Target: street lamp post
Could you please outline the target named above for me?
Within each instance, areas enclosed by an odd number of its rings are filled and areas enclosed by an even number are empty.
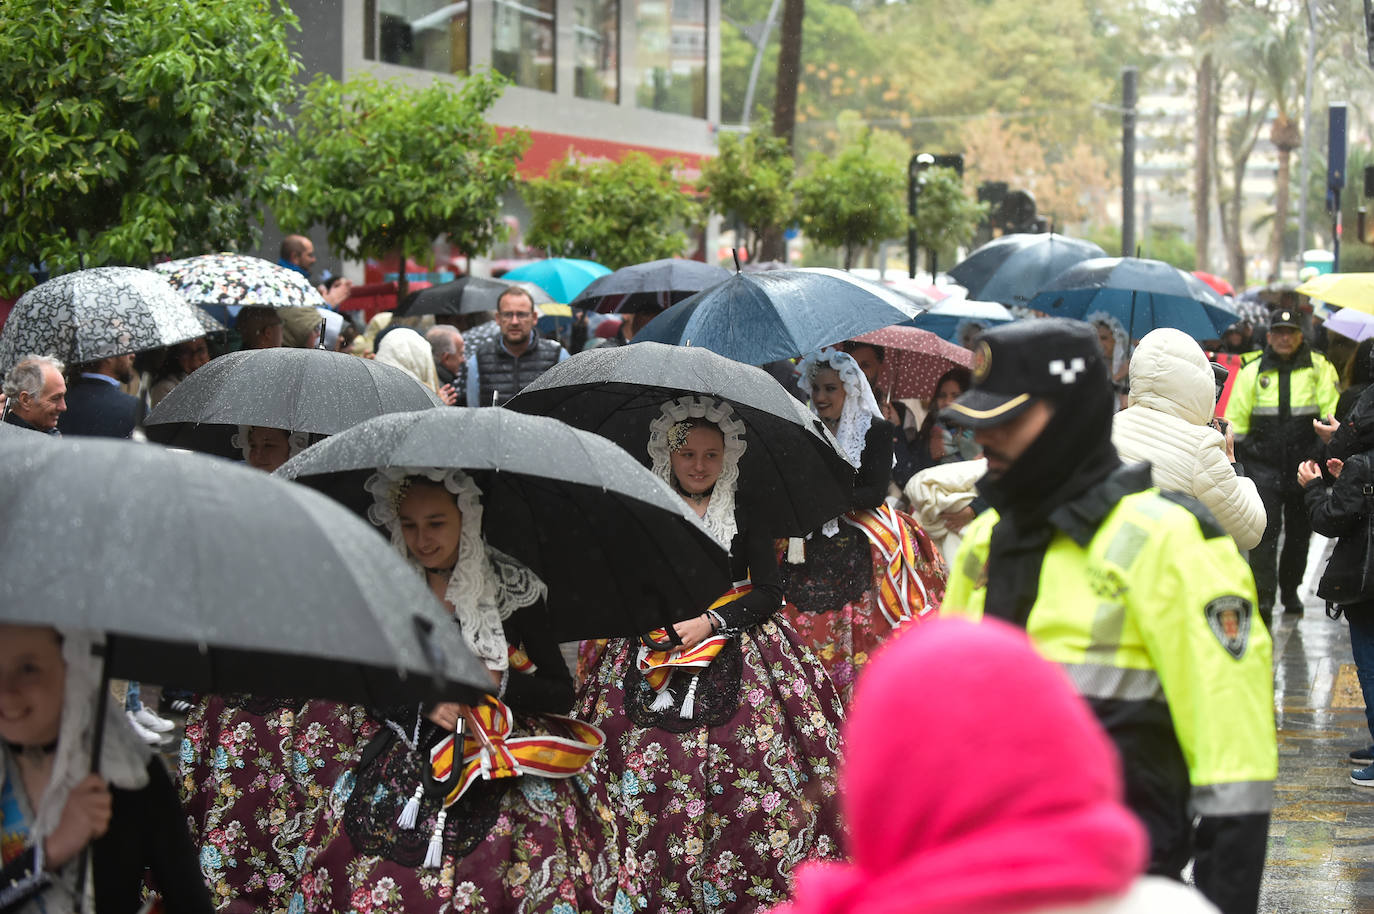
[[[916,225],[916,218],[918,210],[918,199],[924,183],[924,171],[935,163],[935,157],[927,152],[911,156],[908,167],[908,208],[909,222],[907,242],[909,278],[915,279],[917,270],[917,261],[918,239]]]

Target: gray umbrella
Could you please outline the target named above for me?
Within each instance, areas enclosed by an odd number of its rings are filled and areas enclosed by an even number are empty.
[[[489,543],[528,564],[548,584],[547,625],[557,640],[636,635],[700,612],[730,586],[727,556],[680,497],[630,455],[606,439],[545,417],[522,415],[499,408],[454,408],[379,416],[300,452],[276,472],[317,486],[362,512],[372,501],[362,484],[376,467],[455,467],[469,472],[483,492],[483,532]]]
[[[534,305],[553,303],[553,299],[540,287],[531,282],[509,282],[504,280],[472,276],[465,276],[449,282],[429,287],[410,294],[395,312],[396,317],[411,317],[428,314],[441,315],[458,315],[497,310],[499,297],[514,286],[528,292]]]
[[[212,360],[181,381],[144,420],[149,439],[165,444],[199,450],[209,431],[195,427],[206,424],[223,426],[220,438],[239,425],[263,426],[330,436],[380,414],[426,409],[442,404],[435,395],[405,371],[387,364],[342,353],[306,349],[274,348],[230,353]],[[217,446],[211,452],[222,453]]]
[[[24,354],[51,354],[68,363],[75,364],[171,345],[201,336],[207,332],[191,305],[168,285],[165,279],[149,271],[127,267],[99,267],[61,275],[30,289],[16,303],[0,334],[0,373],[7,372]]]
[[[435,695],[471,695],[491,682],[419,575],[369,526],[314,491],[222,462],[129,442],[89,439],[32,447],[0,438],[0,618],[6,622],[59,626],[107,633],[107,675],[172,683],[198,691],[246,691],[266,695],[331,698],[377,705]]]

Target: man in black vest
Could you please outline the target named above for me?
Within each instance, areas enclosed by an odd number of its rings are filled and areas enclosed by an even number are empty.
[[[78,366],[69,384],[67,394],[67,411],[59,418],[58,429],[64,435],[93,436],[129,438],[143,416],[142,404],[138,398],[125,393],[120,388],[120,384],[130,382],[133,377],[133,354],[107,358]]]
[[[554,340],[541,338],[535,328],[537,318],[532,299],[526,290],[512,286],[498,299],[497,322],[500,328],[500,336],[479,346],[467,362],[467,406],[500,406],[554,365],[568,357],[568,353]]]

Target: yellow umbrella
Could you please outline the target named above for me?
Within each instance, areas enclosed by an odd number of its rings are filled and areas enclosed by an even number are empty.
[[[1368,313],[1374,314],[1374,273],[1333,273],[1319,275],[1296,287],[1296,292],[1341,308],[1351,308]]]

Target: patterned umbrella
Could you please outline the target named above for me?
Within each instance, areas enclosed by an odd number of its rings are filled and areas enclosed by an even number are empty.
[[[203,306],[251,306],[276,308],[299,307],[326,307],[327,303],[306,277],[297,272],[258,257],[229,253],[220,253],[193,257],[154,265],[152,269],[166,277],[177,291],[193,304]]]
[[[879,384],[890,397],[928,399],[934,395],[937,380],[948,371],[956,367],[972,368],[973,352],[942,339],[934,333],[911,327],[893,326],[854,337],[853,341],[882,347],[885,353]]]
[[[207,331],[192,307],[159,276],[147,270],[127,267],[98,267],[58,276],[26,292],[16,303],[0,334],[0,373],[7,372],[20,358],[30,353],[54,355],[71,365],[119,355],[167,346],[205,335]]]

